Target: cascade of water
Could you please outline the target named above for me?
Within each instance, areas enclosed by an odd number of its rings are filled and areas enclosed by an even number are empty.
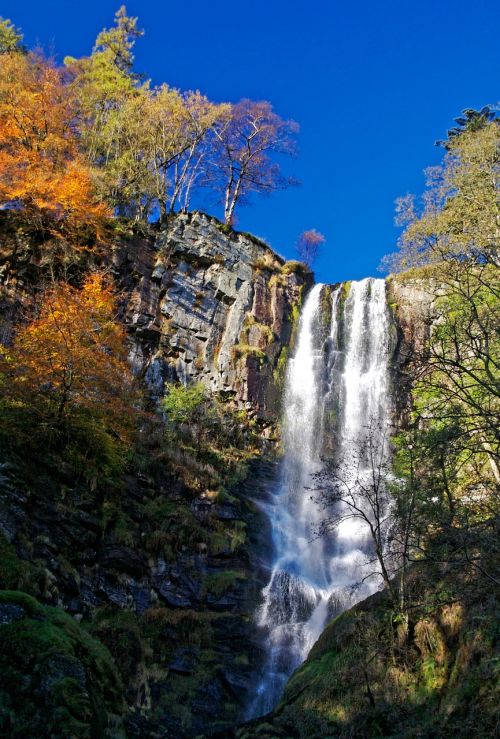
[[[368,581],[352,596],[352,586],[364,578],[369,547],[366,530],[360,521],[345,521],[331,537],[314,538],[312,533],[319,523],[322,515],[309,490],[314,484],[314,474],[321,469],[321,455],[330,427],[325,421],[326,409],[335,403],[335,458],[349,468],[359,457],[359,450],[366,441],[368,421],[378,430],[386,425],[388,416],[388,361],[389,329],[384,280],[367,279],[351,283],[340,317],[340,301],[344,285],[332,291],[332,320],[329,335],[325,337],[322,324],[321,297],[324,285],[316,285],[309,294],[301,315],[296,351],[289,364],[285,388],[283,429],[284,455],[280,483],[268,511],[271,521],[276,554],[270,580],[263,592],[263,603],[258,615],[259,624],[265,629],[268,658],[248,716],[262,715],[274,707],[290,674],[305,658],[323,629],[328,617],[350,605],[373,590],[374,582]]]

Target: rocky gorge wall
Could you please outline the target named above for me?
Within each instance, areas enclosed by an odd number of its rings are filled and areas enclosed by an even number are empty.
[[[287,262],[260,239],[227,228],[215,218],[196,212],[172,216],[166,228],[138,230],[130,223],[109,233],[103,256],[82,252],[79,265],[67,260],[63,246],[48,234],[26,227],[7,214],[0,214],[0,341],[7,343],[12,337],[16,322],[28,318],[39,290],[55,276],[77,279],[79,270],[95,266],[112,270],[121,291],[122,318],[130,335],[130,361],[155,399],[163,396],[165,382],[200,381],[211,391],[231,400],[263,421],[276,421],[287,355],[303,298],[313,281],[313,274],[298,262]]]
[[[90,487],[33,459],[0,460],[0,587],[25,591],[44,604],[62,609],[110,651],[105,663],[115,664],[114,691],[125,698],[127,736],[192,736],[217,730],[225,732],[240,719],[252,690],[256,664],[263,656],[253,617],[261,588],[266,582],[270,540],[268,525],[254,502],[277,479],[274,462],[255,458],[230,482],[215,490],[209,484],[191,490],[162,459],[163,450],[153,468],[138,464],[112,490]],[[164,396],[166,383],[196,381],[255,420],[258,433],[273,440],[266,448],[273,450],[287,360],[293,345],[300,308],[314,278],[298,263],[286,262],[259,239],[227,229],[215,219],[200,213],[173,216],[165,228],[140,231],[131,224],[122,224],[110,235],[108,257],[97,259],[96,266],[111,270],[120,291],[120,313],[129,337],[131,363],[155,401]],[[13,224],[0,230],[0,278],[1,340],[9,342],[18,321],[28,319],[37,296],[49,277],[47,240]],[[412,361],[427,334],[432,301],[423,281],[389,281],[388,299],[392,312],[393,390],[400,395],[398,408],[407,408]],[[34,679],[28,692],[41,700],[32,710],[43,727],[45,702],[76,669],[64,654],[48,662],[43,654],[30,664]],[[29,610],[14,599],[5,604],[6,625],[27,630]],[[326,288],[322,307],[325,336],[330,325],[332,289]],[[25,656],[5,680],[24,682]],[[66,263],[60,273],[78,279],[78,270]],[[95,677],[78,671],[81,691]]]
[[[178,451],[166,448],[162,438],[144,440],[145,449],[110,489],[97,480],[90,485],[47,459],[0,458],[0,589],[23,591],[21,596],[6,594],[0,621],[19,642],[18,655],[9,654],[0,693],[19,683],[25,686],[11,702],[4,730],[18,722],[22,706],[32,696],[27,718],[30,733],[43,736],[48,704],[59,705],[64,714],[103,730],[107,717],[92,717],[92,694],[107,691],[111,679],[115,697],[122,694],[127,736],[189,736],[234,724],[246,706],[260,649],[252,617],[266,574],[267,525],[252,499],[275,479],[274,462],[257,458],[258,450],[245,448],[245,432],[234,425],[234,435],[243,434],[240,468],[226,475],[218,488],[203,479],[204,462],[192,456],[181,464],[192,464],[200,479],[195,489],[181,479],[169,460]],[[175,216],[164,230],[137,231],[133,224],[121,224],[109,237],[108,258],[82,258],[82,265],[52,261],[52,240],[7,218],[0,229],[0,279],[1,339],[8,344],[20,321],[28,320],[51,273],[77,282],[79,271],[93,266],[112,270],[120,293],[120,315],[128,331],[132,365],[156,401],[164,395],[166,382],[200,381],[231,407],[244,409],[261,435],[274,437],[286,362],[304,294],[312,282],[312,274],[296,263],[286,263],[260,240],[227,230],[217,221],[201,214]],[[116,671],[104,681],[82,662],[76,663],[72,649],[62,652],[56,646],[50,659],[20,635],[48,627],[53,615],[30,618],[38,607],[20,605],[25,592],[45,606],[65,610],[69,620],[61,622],[64,633],[81,622],[84,631],[75,635],[75,653],[89,631],[97,642],[88,649],[109,649],[105,667]],[[66,681],[76,679],[78,696],[62,691]],[[61,735],[70,735],[73,724],[63,719]],[[113,700],[112,712],[117,712],[120,701]],[[80,700],[81,711],[68,704]]]
[[[201,381],[211,392],[216,392],[264,420],[276,419],[288,349],[305,290],[312,284],[312,274],[297,262],[286,262],[265,244],[251,236],[228,230],[215,219],[200,213],[176,215],[154,241],[142,239],[123,243],[116,248],[113,260],[118,279],[124,290],[124,319],[131,337],[131,360],[137,372],[143,375],[147,385],[156,398],[163,394],[165,381]]]

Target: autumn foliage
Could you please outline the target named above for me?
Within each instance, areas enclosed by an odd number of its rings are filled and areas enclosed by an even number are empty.
[[[27,213],[47,215],[54,220],[71,224],[96,224],[107,212],[105,207],[96,201],[91,170],[79,150],[75,121],[74,103],[60,71],[50,62],[35,54],[25,54],[16,51],[2,54],[0,68],[0,205],[24,208]]]
[[[15,415],[19,415],[21,427],[33,434],[44,435],[47,444],[54,440],[61,445],[76,435],[82,450],[97,438],[107,444],[112,443],[124,450],[129,444],[132,436],[135,402],[132,374],[126,360],[127,355],[124,330],[115,319],[116,307],[112,290],[101,274],[93,273],[87,277],[82,289],[77,289],[66,283],[58,284],[46,294],[38,315],[32,322],[20,329],[12,347],[5,349],[1,364],[2,394],[4,398],[4,410],[10,418],[11,427],[16,428]],[[27,415],[32,420],[27,424]]]
[[[198,91],[181,91],[166,84],[155,86],[134,71],[134,44],[142,35],[135,17],[129,17],[124,5],[116,12],[114,26],[99,32],[91,55],[79,58],[67,57],[62,70],[36,53],[26,53],[20,43],[22,36],[8,20],[0,26],[0,207],[20,208],[28,215],[43,215],[65,225],[97,225],[108,208],[117,214],[146,221],[159,216],[162,221],[177,209],[188,210],[195,195],[214,194],[223,207],[225,223],[233,224],[236,208],[255,195],[266,195],[297,182],[282,173],[279,158],[284,155],[294,155],[298,124],[282,119],[267,101],[242,100],[236,104],[212,102]]]

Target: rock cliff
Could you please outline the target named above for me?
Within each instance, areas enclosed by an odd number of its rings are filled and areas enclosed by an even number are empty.
[[[132,339],[131,360],[155,396],[163,395],[165,381],[201,381],[211,390],[231,399],[263,420],[275,420],[279,405],[280,387],[293,328],[304,291],[312,284],[312,274],[297,263],[286,262],[262,242],[248,235],[227,230],[215,219],[199,213],[175,216],[156,239],[138,239],[122,242],[115,250],[114,265],[125,293],[124,318]]]
[[[32,316],[37,297],[54,274],[78,284],[81,272],[92,266],[112,271],[120,291],[121,318],[127,327],[132,364],[156,401],[164,394],[165,381],[200,381],[228,407],[227,433],[236,446],[231,450],[214,446],[202,460],[199,448],[178,459],[179,449],[165,440],[163,427],[155,415],[124,474],[109,485],[98,478],[90,484],[46,453],[28,459],[2,451],[0,471],[0,588],[23,592],[69,614],[62,627],[80,622],[107,651],[102,658],[114,670],[113,685],[123,685],[127,736],[193,736],[210,729],[229,727],[243,714],[260,651],[252,616],[265,579],[265,550],[271,544],[266,524],[253,501],[275,477],[274,462],[260,459],[258,437],[272,434],[278,417],[281,385],[302,299],[313,278],[299,263],[287,263],[257,238],[227,230],[217,221],[202,214],[176,215],[164,230],[136,228],[133,223],[117,223],[110,232],[104,253],[84,254],[81,262],[63,263],[48,234],[40,233],[5,214],[0,214],[1,340],[8,344],[18,323]],[[62,665],[54,678],[43,654],[36,669],[59,695],[76,669],[65,653],[56,650],[53,657]],[[108,683],[78,667],[81,685],[97,680],[96,690],[106,691]],[[106,717],[75,716],[100,731]],[[19,595],[7,595],[7,615],[18,612]],[[43,696],[36,688],[34,698],[36,716],[43,715]],[[240,423],[232,408],[244,410],[252,431]],[[28,615],[19,611],[19,629],[33,628]],[[189,469],[196,484],[184,478],[176,465]],[[16,675],[26,669],[21,658]],[[104,710],[118,711],[116,703]]]

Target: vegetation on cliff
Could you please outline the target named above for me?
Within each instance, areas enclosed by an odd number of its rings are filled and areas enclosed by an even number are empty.
[[[182,92],[165,84],[154,87],[134,70],[134,44],[142,35],[135,17],[129,17],[123,5],[116,13],[114,26],[99,32],[91,55],[79,59],[67,56],[63,70],[37,52],[28,52],[21,45],[21,37],[9,21],[2,20],[0,43],[2,58],[0,77],[0,137],[1,157],[0,199],[10,204],[32,208],[36,215],[69,222],[89,223],[95,228],[110,210],[145,221],[159,214],[162,220],[179,208],[188,211],[195,191],[210,190],[222,204],[226,224],[233,224],[236,206],[244,203],[252,194],[267,194],[295,183],[294,179],[282,174],[278,156],[294,154],[297,124],[281,118],[267,101],[242,100],[236,104],[214,103],[197,91]]]
[[[2,647],[0,651],[0,725],[3,735],[11,737],[42,736],[64,737],[75,736],[86,738],[105,735],[111,729],[114,736],[120,736],[122,724],[121,717],[124,711],[123,690],[118,671],[108,650],[98,641],[92,638],[73,618],[57,608],[42,607],[35,599],[20,591],[0,591],[0,624],[2,632]]]
[[[236,208],[255,193],[266,194],[295,183],[282,174],[277,155],[293,155],[297,125],[279,118],[268,102],[213,103],[203,95],[150,84],[134,71],[134,43],[143,33],[121,7],[112,28],[101,32],[89,57],[67,59],[65,69],[22,46],[22,34],[8,21],[0,21],[0,197],[2,238],[8,253],[7,286],[21,303],[5,322],[0,353],[0,730],[7,736],[157,736],[159,731],[187,737],[218,729],[227,736],[242,714],[252,683],[252,655],[257,649],[251,618],[265,574],[253,552],[264,545],[263,523],[252,500],[253,464],[268,448],[251,403],[233,403],[234,386],[215,394],[199,383],[178,383],[172,371],[158,404],[130,367],[113,247],[122,239],[145,240],[178,209],[187,211],[198,189],[214,191],[223,204],[225,224],[216,226],[218,238],[231,234]],[[468,111],[445,140],[443,165],[432,170],[421,209],[407,196],[398,206],[406,225],[398,254],[391,259],[394,282],[424,278],[432,296],[425,344],[405,367],[413,385],[405,422],[394,437],[392,469],[379,468],[392,501],[389,547],[382,541],[373,509],[380,566],[391,560],[385,576],[386,591],[336,619],[321,637],[304,666],[294,675],[275,714],[235,730],[237,736],[491,736],[496,730],[498,659],[495,625],[498,604],[500,445],[498,236],[499,122],[490,110]],[[292,342],[303,294],[312,274],[302,262],[285,263],[268,249],[248,267],[259,293],[226,351],[233,366],[253,365],[256,384],[264,367],[282,388],[290,342],[280,344],[277,300],[289,306]],[[215,252],[186,257],[178,271],[203,266],[215,283],[222,256]],[[299,255],[310,266],[324,240],[315,230],[304,232],[298,244]],[[154,274],[163,296],[178,266],[173,246]],[[214,288],[211,315],[236,301],[240,278],[231,293]],[[179,352],[164,323],[160,340],[174,359]],[[213,342],[213,373],[219,371],[221,343]],[[325,331],[331,316],[331,290],[325,290]],[[276,289],[293,279],[294,301]],[[191,304],[199,310],[205,296],[198,290]],[[193,359],[202,370],[206,349]],[[339,298],[339,311],[347,294],[345,283]]]
[[[361,518],[369,527],[374,541],[374,570],[383,577],[385,589],[332,621],[302,666],[292,677],[276,711],[235,731],[235,737],[341,737],[478,737],[494,736],[498,730],[498,612],[500,549],[499,467],[500,461],[500,371],[498,249],[499,228],[498,179],[500,128],[498,120],[487,108],[481,112],[467,111],[445,142],[444,166],[433,170],[421,213],[413,211],[391,265],[400,271],[391,277],[389,290],[397,294],[396,286],[424,284],[428,300],[428,313],[415,319],[425,322],[424,341],[410,348],[405,369],[411,381],[408,404],[393,443],[392,460],[382,456],[380,445],[360,451],[370,463],[371,477],[357,482],[357,496],[335,468],[326,468],[317,481],[329,514],[321,529],[328,530],[347,518]],[[400,307],[394,302],[393,308],[397,320]],[[412,205],[407,197],[400,206]]]
[[[335,619],[328,625],[301,668],[290,679],[281,702],[275,712],[236,730],[233,735],[241,739],[250,739],[257,736],[307,738],[335,737],[346,739],[350,737],[473,737],[477,739],[496,735],[499,692],[498,657],[498,598],[485,580],[477,582],[473,573],[436,563],[432,568],[416,564],[411,574],[412,588],[415,597],[410,615],[409,630],[394,615],[390,601],[382,593],[378,593]]]

